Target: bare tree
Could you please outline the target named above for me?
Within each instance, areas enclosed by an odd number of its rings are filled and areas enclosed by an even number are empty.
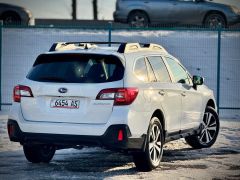
[[[77,0],[72,0],[72,20],[76,20],[77,18]]]
[[[98,20],[98,1],[97,0],[93,0],[92,2],[93,6],[93,14],[94,20]]]

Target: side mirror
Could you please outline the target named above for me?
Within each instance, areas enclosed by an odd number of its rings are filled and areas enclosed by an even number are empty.
[[[193,79],[193,87],[196,89],[198,85],[202,85],[204,82],[204,81],[203,77],[194,75],[192,81]]]

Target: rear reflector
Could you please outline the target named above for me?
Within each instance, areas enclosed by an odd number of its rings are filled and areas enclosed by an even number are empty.
[[[130,105],[136,98],[138,94],[138,89],[136,88],[112,88],[108,89],[104,89],[100,91],[96,98],[98,100],[114,100],[114,105]]]
[[[123,130],[119,130],[118,133],[118,141],[123,141]]]
[[[18,85],[19,86],[15,86],[13,92],[13,98],[14,102],[21,102],[21,97],[33,97],[32,91],[31,91],[30,87],[26,86]]]
[[[8,128],[8,133],[9,137],[13,136],[14,134],[15,129],[14,131],[14,125],[11,124],[7,126]]]

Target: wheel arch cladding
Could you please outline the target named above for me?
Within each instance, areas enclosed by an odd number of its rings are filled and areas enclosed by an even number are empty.
[[[133,9],[135,10],[131,10],[128,15],[127,20],[128,22],[130,18],[130,17],[133,13],[138,12],[144,13],[147,17],[148,23],[150,23],[150,19],[148,13],[145,11],[141,9]]]
[[[211,99],[209,99],[207,103],[206,107],[209,106],[215,109],[216,109],[216,106],[213,100]]]
[[[20,20],[21,18],[19,14],[20,13],[15,12],[17,11],[12,10],[8,10],[3,12],[2,13],[0,16],[2,18],[6,16],[7,15],[12,14],[19,18]]]
[[[218,14],[222,15],[225,21],[225,22],[227,26],[228,22],[225,14],[222,12],[218,10],[211,10],[209,11],[205,14],[205,15],[203,19],[203,22],[202,23],[204,24],[206,20],[207,17],[212,14]]]

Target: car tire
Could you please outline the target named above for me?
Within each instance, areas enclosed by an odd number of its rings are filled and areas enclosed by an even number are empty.
[[[147,27],[149,23],[149,20],[147,15],[146,14],[146,13],[140,11],[136,11],[134,12],[133,12],[129,15],[128,20],[128,24],[132,27],[140,28],[143,27]]]
[[[205,17],[204,25],[205,27],[213,29],[222,28],[226,28],[227,26],[227,24],[225,18],[224,19],[223,15],[216,13],[212,14],[207,15],[206,19]]]
[[[144,171],[144,172],[153,170],[154,169],[158,167],[160,163],[162,158],[163,150],[164,137],[162,125],[157,117],[153,117],[150,122],[149,129],[148,127],[148,132],[146,138],[146,147],[144,151],[144,152],[133,153],[133,160],[137,169],[140,171]]]
[[[217,138],[219,132],[220,124],[218,115],[214,108],[210,107],[207,107],[205,111],[204,116],[202,123],[202,126],[200,134],[196,135],[189,136],[185,138],[186,142],[192,147],[195,149],[205,148],[209,148],[210,147],[214,144]]]
[[[30,162],[34,163],[38,163],[42,162],[45,163],[49,163],[52,159],[54,155],[56,150],[54,146],[46,145],[41,145],[43,146],[37,145],[39,146],[33,145],[23,145],[23,148],[26,159]]]
[[[2,16],[2,18],[4,25],[20,25],[21,23],[21,19],[19,15],[17,13],[13,12],[6,12],[8,13],[4,13]]]

